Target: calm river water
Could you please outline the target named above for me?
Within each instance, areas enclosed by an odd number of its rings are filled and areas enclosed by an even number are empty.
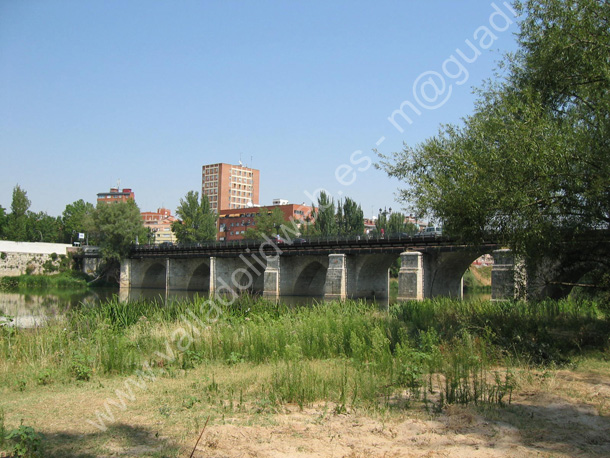
[[[62,316],[68,310],[84,306],[93,306],[120,294],[118,289],[95,289],[84,293],[54,293],[42,294],[38,292],[24,293],[10,293],[0,292],[0,325],[9,322],[18,327],[34,327],[44,325],[49,318]],[[145,289],[140,290],[132,289],[129,293],[129,300],[144,299],[163,301],[174,298],[192,298],[196,296],[197,292],[173,292],[166,296],[165,290]],[[279,298],[282,302],[291,305],[304,305],[322,302],[322,297],[287,296]],[[464,295],[464,300],[481,299],[491,299],[489,294],[474,293]],[[395,301],[386,299],[385,301],[369,301],[378,304],[382,309]]]

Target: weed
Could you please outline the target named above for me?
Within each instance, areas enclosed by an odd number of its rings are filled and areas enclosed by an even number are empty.
[[[6,438],[7,433],[5,425],[5,415],[4,411],[1,407],[0,410],[0,450],[3,450],[5,446]]]
[[[91,358],[86,356],[81,353],[74,353],[72,360],[71,369],[72,374],[76,380],[85,381],[89,381],[91,377],[92,373],[92,369],[90,366],[91,362]]]
[[[14,457],[25,458],[38,458],[43,456],[42,454],[41,443],[42,439],[40,434],[36,432],[33,428],[29,426],[21,425],[20,427],[9,432],[7,439],[13,442],[12,453]]]

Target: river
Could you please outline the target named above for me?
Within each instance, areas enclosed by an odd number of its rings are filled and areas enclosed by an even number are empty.
[[[18,327],[29,328],[43,325],[51,318],[59,318],[68,310],[84,306],[94,306],[99,303],[119,295],[118,289],[105,289],[97,288],[86,292],[71,293],[67,292],[55,292],[51,293],[37,292],[0,292],[0,325],[10,323]],[[164,301],[170,299],[189,299],[197,296],[201,298],[200,293],[184,291],[172,292],[166,296],[165,290],[149,289],[132,289],[129,293],[129,300],[142,299]],[[323,297],[285,296],[279,299],[284,303],[290,305],[305,305],[323,302]],[[489,294],[481,293],[465,293],[464,300],[487,300],[491,298]],[[368,302],[377,303],[380,308],[385,308],[396,301],[394,299],[370,300]]]

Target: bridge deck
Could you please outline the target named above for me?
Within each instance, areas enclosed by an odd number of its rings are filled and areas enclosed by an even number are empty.
[[[411,237],[379,238],[323,238],[304,241],[300,240],[295,240],[291,242],[257,241],[248,240],[225,242],[212,242],[197,244],[179,244],[167,246],[151,245],[140,245],[132,247],[129,257],[133,259],[153,257],[176,258],[204,257],[208,256],[221,257],[234,257],[242,255],[258,254],[266,256],[274,256],[278,254],[285,256],[293,256],[329,254],[342,253],[340,254],[399,253],[406,251],[422,251],[435,250],[446,251],[463,250],[467,248],[473,248],[473,245],[460,243],[455,239],[447,237],[429,236],[415,236]],[[498,243],[486,242],[477,246],[498,247]]]

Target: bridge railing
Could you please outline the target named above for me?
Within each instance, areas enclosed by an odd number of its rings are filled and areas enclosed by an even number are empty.
[[[194,243],[182,243],[172,244],[166,242],[160,245],[133,245],[131,251],[136,253],[141,252],[159,252],[168,253],[189,250],[216,250],[220,251],[254,249],[258,249],[261,245],[283,247],[290,246],[301,247],[308,247],[336,245],[367,245],[372,243],[381,244],[401,243],[408,244],[415,244],[420,243],[427,244],[450,239],[437,235],[432,235],[397,233],[398,234],[372,235],[368,234],[362,235],[340,236],[342,235],[283,238],[282,237],[264,240],[260,239],[256,240],[209,241]]]

